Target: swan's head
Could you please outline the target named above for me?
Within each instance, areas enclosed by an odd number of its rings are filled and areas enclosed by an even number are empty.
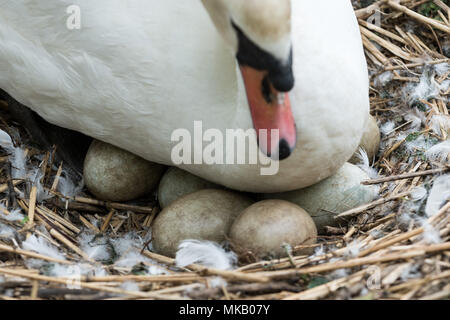
[[[232,49],[239,65],[243,78],[254,126],[258,133],[260,149],[267,155],[281,159],[287,158],[295,148],[296,140],[296,130],[288,93],[294,87],[294,78],[292,68],[291,15],[291,0],[202,0],[202,1],[217,29]],[[265,131],[267,139],[263,139]]]

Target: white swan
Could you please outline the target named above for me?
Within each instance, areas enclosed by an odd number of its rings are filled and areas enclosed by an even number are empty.
[[[274,176],[262,176],[258,165],[179,165],[184,169],[204,178],[231,188],[255,192],[281,192],[308,186],[331,175],[349,159],[359,143],[368,115],[369,108],[367,71],[359,31],[349,0],[192,0],[188,1],[170,0],[45,0],[0,0],[0,86],[17,100],[35,111],[49,122],[78,131],[130,151],[152,161],[170,165],[172,148],[176,143],[170,141],[172,132],[180,127],[193,131],[193,121],[203,120],[203,130],[214,128],[221,130],[243,128],[280,128],[290,147],[296,146],[288,158],[280,162],[280,172]],[[246,40],[247,51],[257,48],[273,60],[256,62],[261,66],[266,62],[271,67],[269,91],[278,94],[274,87],[283,91],[290,89],[289,70],[289,55],[292,50],[295,85],[289,94],[292,113],[278,109],[278,121],[257,112],[251,115],[248,100],[252,110],[262,104],[260,85],[263,73],[244,65],[251,54],[238,52]],[[70,30],[66,25],[69,15],[66,9],[72,5],[80,7],[81,29]],[[240,54],[240,69],[235,56]],[[295,121],[297,130],[291,133]],[[281,104],[287,103],[282,94]]]

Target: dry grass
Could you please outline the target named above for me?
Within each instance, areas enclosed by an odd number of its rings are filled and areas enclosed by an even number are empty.
[[[379,185],[381,198],[370,204],[341,214],[350,218],[348,225],[341,228],[328,228],[329,234],[319,238],[315,254],[311,256],[295,256],[295,248],[290,258],[245,264],[235,271],[222,271],[194,265],[183,269],[175,269],[173,259],[157,255],[143,247],[142,254],[148,258],[143,264],[132,268],[119,266],[113,261],[102,263],[94,261],[80,246],[80,233],[87,230],[93,234],[106,234],[117,239],[131,231],[138,237],[147,241],[152,222],[159,210],[153,200],[131,205],[98,201],[85,196],[68,199],[55,191],[62,172],[60,163],[54,164],[54,149],[46,152],[32,148],[27,149],[28,162],[39,166],[43,174],[41,182],[56,197],[42,202],[37,201],[37,188],[34,181],[11,181],[9,160],[5,153],[0,159],[3,164],[0,180],[1,201],[6,208],[20,207],[29,216],[22,221],[11,222],[5,219],[6,209],[0,214],[0,225],[13,230],[13,236],[0,237],[0,298],[7,299],[306,299],[442,299],[450,297],[450,202],[446,202],[438,212],[419,223],[411,217],[423,215],[423,205],[410,194],[419,186],[429,189],[436,176],[449,171],[448,158],[433,163],[424,154],[423,144],[445,142],[449,133],[444,120],[449,117],[448,104],[449,88],[442,85],[450,78],[450,70],[437,74],[432,66],[449,62],[450,9],[444,1],[434,0],[434,7],[429,6],[430,1],[416,1],[377,1],[367,8],[360,9],[358,1],[353,1],[359,21],[371,76],[371,112],[381,126],[391,122],[389,130],[384,130],[381,149],[374,167],[382,179],[365,182]],[[34,234],[43,237],[65,254],[62,258],[22,249],[21,242]],[[79,278],[53,276],[48,270],[57,265],[92,270]],[[409,96],[421,79],[438,85],[440,91],[432,96]],[[6,104],[0,101],[2,112],[2,129],[13,134],[14,126],[8,119]],[[217,275],[227,280],[228,286],[212,286]],[[425,236],[431,232],[441,240],[432,244]],[[67,288],[67,284],[76,284],[77,288]],[[157,268],[153,275],[146,271]],[[373,16],[376,7],[380,15]],[[408,114],[417,114],[412,119]]]

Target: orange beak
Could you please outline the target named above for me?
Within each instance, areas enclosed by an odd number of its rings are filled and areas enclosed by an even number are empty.
[[[255,130],[257,131],[259,148],[266,155],[274,159],[281,160],[288,158],[295,148],[296,142],[296,128],[288,93],[277,91],[271,84],[265,71],[260,71],[248,66],[240,66],[241,71],[246,89],[247,97]]]

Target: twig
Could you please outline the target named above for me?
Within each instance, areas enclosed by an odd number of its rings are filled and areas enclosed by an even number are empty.
[[[71,284],[77,285],[82,288],[86,288],[101,291],[114,293],[118,294],[133,295],[138,297],[160,299],[168,300],[171,299],[186,299],[179,296],[174,296],[158,294],[154,294],[151,292],[132,292],[124,290],[111,287],[98,285],[93,283],[88,283],[80,281],[76,281],[76,279],[70,278],[59,278],[51,277],[40,275],[25,273],[10,269],[0,268],[0,273],[41,281],[45,281],[53,283],[57,283],[66,285]]]
[[[106,231],[111,220],[113,215],[115,212],[115,211],[113,208],[109,213],[100,229],[100,233],[101,231],[102,233]]]
[[[344,212],[334,217],[336,219],[351,216],[353,216],[375,207],[384,203],[396,200],[400,198],[405,197],[411,194],[412,191],[407,191],[402,193],[389,196],[388,197],[379,199],[368,204],[363,205],[358,207]]]
[[[419,172],[408,173],[399,175],[397,175],[369,180],[365,180],[361,182],[361,184],[366,185],[371,185],[376,184],[393,181],[412,178],[417,177],[442,173],[446,173],[446,172],[450,171],[450,167],[446,167],[444,168],[433,169]]]
[[[52,192],[57,190],[57,188],[62,171],[63,165],[62,161],[60,165],[58,168],[58,170],[53,182],[51,189],[50,189]]]
[[[429,18],[424,16],[397,3],[391,0],[385,2],[390,6],[404,13],[418,21],[422,23],[430,25],[437,29],[447,33],[450,34],[450,27],[447,26],[434,19]]]
[[[33,186],[30,195],[30,197],[28,209],[28,217],[27,228],[31,228],[33,226],[34,222],[35,210],[36,206],[37,188],[36,186]]]
[[[114,209],[130,211],[134,212],[139,213],[151,214],[153,209],[149,207],[145,207],[120,203],[104,201],[92,199],[84,197],[70,197],[62,195],[58,193],[54,192],[56,194],[60,197],[65,199],[74,201],[86,204],[105,207],[109,209]]]
[[[64,260],[55,258],[42,255],[34,252],[11,247],[6,245],[0,244],[0,251],[13,253],[16,254],[27,256],[32,258],[39,259],[47,261],[52,262],[63,264],[71,264],[73,263],[66,260]]]
[[[231,286],[227,286],[227,291],[230,293],[240,292],[249,294],[254,293],[272,293],[282,291],[298,292],[302,289],[284,282],[272,282],[270,283],[258,283],[237,285]],[[212,288],[208,289],[199,291],[195,291],[188,293],[188,296],[194,299],[209,299],[213,298],[217,296],[222,292],[222,288]]]
[[[390,240],[386,241],[374,246],[374,247],[361,251],[358,256],[362,257],[368,254],[388,247],[392,245],[412,238],[421,234],[425,231],[425,227],[421,227],[402,234]],[[429,222],[432,222],[438,217],[450,209],[450,202],[448,202],[444,207],[440,209],[441,210],[429,219]]]
[[[63,201],[60,199],[55,197],[51,200],[52,204],[59,208],[63,210],[67,210],[65,209],[84,212],[98,213],[102,214],[106,211],[105,210],[101,208],[95,206],[82,203],[74,202],[67,200],[68,201]]]
[[[450,242],[447,243],[432,245],[426,247],[412,248],[403,252],[372,257],[361,258],[357,258],[346,261],[335,262],[327,263],[316,266],[284,271],[277,271],[264,273],[264,275],[272,279],[284,279],[304,274],[315,273],[319,273],[341,269],[386,262],[400,260],[405,260],[425,255],[427,253],[443,251],[450,249]]]

